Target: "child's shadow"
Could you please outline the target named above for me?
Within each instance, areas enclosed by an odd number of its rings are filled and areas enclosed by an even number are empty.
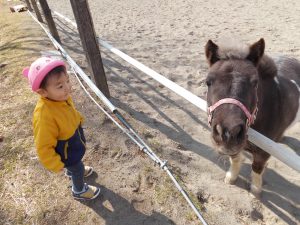
[[[134,225],[132,224],[141,225],[175,225],[175,223],[171,220],[165,216],[154,211],[148,213],[152,215],[146,215],[138,211],[134,208],[133,204],[129,202],[124,198],[105,187],[99,184],[94,181],[98,174],[93,174],[92,177],[87,179],[87,183],[101,188],[100,196],[93,200],[89,201],[81,201],[81,203],[91,208],[100,216],[106,221],[105,225]]]

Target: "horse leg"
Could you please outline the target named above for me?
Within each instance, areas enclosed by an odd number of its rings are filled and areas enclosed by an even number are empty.
[[[250,189],[251,193],[255,196],[257,196],[261,193],[262,189],[262,176],[265,169],[267,160],[269,159],[270,155],[262,150],[260,151],[256,151],[253,155],[252,171],[251,174],[252,180]]]
[[[241,152],[236,155],[237,156],[231,157],[230,158],[230,162],[231,164],[229,169],[226,173],[226,175],[224,181],[227,184],[233,184],[236,180],[240,171],[242,161],[243,157],[243,153]]]

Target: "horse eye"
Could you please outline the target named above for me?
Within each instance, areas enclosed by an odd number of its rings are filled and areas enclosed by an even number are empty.
[[[212,85],[212,81],[213,80],[209,79],[207,81],[206,79],[206,84],[208,87]]]

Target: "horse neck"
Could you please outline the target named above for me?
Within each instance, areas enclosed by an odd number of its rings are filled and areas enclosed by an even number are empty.
[[[273,60],[268,56],[264,56],[260,62],[257,69],[259,76],[259,83],[257,92],[258,104],[258,111],[256,120],[253,128],[262,133],[270,137],[269,131],[264,129],[268,126],[265,126],[265,122],[269,120],[270,115],[272,115],[272,112],[276,111],[276,107],[277,105],[276,100],[279,97],[280,89],[277,79],[277,69],[275,64]]]
[[[258,111],[257,118],[253,127],[256,130],[268,137],[274,140],[279,140],[285,130],[296,117],[299,105],[299,92],[298,87],[295,82],[300,80],[300,63],[297,61],[290,61],[285,58],[281,59],[281,65],[276,60],[276,66],[273,60],[266,56],[258,67],[259,76],[258,97]],[[291,80],[297,80],[292,83]]]
[[[270,56],[264,55],[260,61],[257,67],[258,74],[259,78],[258,99],[258,103],[260,108],[264,106],[264,104],[271,102],[277,97],[279,89],[279,86],[277,74],[277,68],[274,61],[269,57]]]

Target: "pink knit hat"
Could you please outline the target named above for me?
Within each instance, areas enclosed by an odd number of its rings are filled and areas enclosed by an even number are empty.
[[[48,57],[41,57],[36,60],[32,63],[30,67],[27,67],[23,69],[23,75],[28,78],[33,91],[34,91],[38,90],[42,81],[49,72],[53,69],[59,66],[64,66],[65,69],[66,67],[64,61]]]

